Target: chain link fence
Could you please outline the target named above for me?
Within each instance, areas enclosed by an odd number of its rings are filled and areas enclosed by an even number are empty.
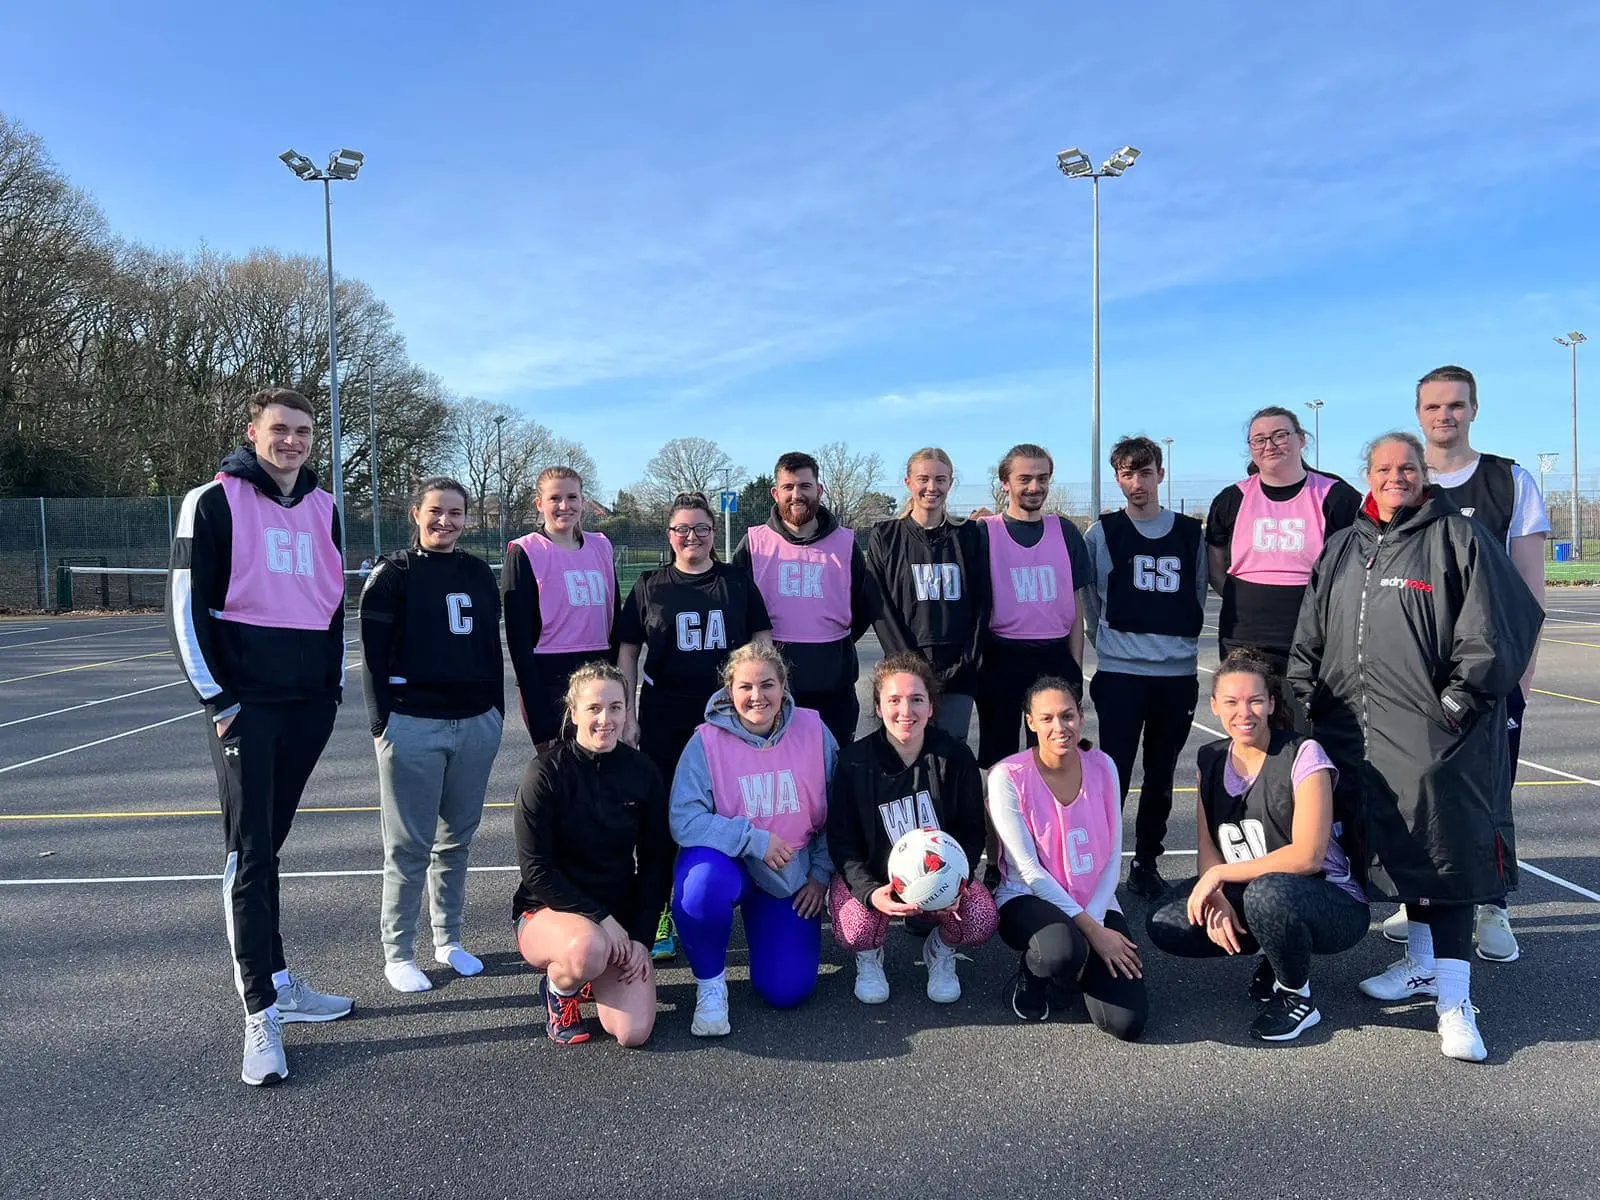
[[[166,568],[182,497],[107,497],[0,499],[0,612],[147,608],[161,607],[164,581],[160,575],[84,574],[83,568]],[[381,506],[375,524],[370,511],[352,510],[346,514],[347,561],[351,569],[410,543],[412,528],[404,505]],[[666,532],[652,522],[610,518],[585,522],[608,536],[617,550],[619,577],[625,591],[644,570],[668,561]],[[1552,578],[1591,578],[1590,564],[1600,564],[1600,490],[1581,494],[1580,514],[1586,562],[1552,564]],[[1546,498],[1553,532],[1547,546],[1553,560],[1572,550],[1570,507],[1564,494],[1553,492]],[[750,525],[766,520],[767,510],[717,517],[717,553],[737,545]],[[503,547],[498,527],[469,527],[459,544],[498,565]],[[951,497],[950,509],[963,514],[994,503],[982,488],[958,485]],[[1214,492],[1202,498],[1175,496],[1169,506],[1203,518]],[[1070,498],[1088,498],[1087,485],[1067,485],[1068,509],[1076,509]],[[1081,528],[1088,525],[1087,514],[1072,512],[1071,517]],[[65,567],[80,569],[68,579],[62,574]],[[524,531],[507,529],[510,538]]]

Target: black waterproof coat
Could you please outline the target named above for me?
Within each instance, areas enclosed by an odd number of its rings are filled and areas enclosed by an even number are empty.
[[[1535,646],[1544,615],[1499,541],[1431,492],[1420,504],[1381,524],[1370,496],[1353,526],[1330,537],[1311,577],[1301,609],[1289,666],[1289,682],[1347,787],[1359,787],[1359,832],[1351,848],[1363,845],[1374,862],[1372,879],[1401,900],[1451,904],[1488,901],[1517,884],[1510,820],[1511,767],[1506,741],[1506,695],[1518,684]]]

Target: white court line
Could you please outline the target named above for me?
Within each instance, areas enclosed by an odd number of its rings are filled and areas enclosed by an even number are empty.
[[[37,632],[53,628],[48,625],[40,625],[40,626],[0,629],[0,636],[11,636],[23,633]]]
[[[71,747],[32,759],[0,767],[0,775],[25,767],[49,761],[68,754],[95,747],[195,716],[202,715],[205,710],[198,708],[167,719],[149,724],[80,745]]]
[[[64,708],[0,723],[0,729],[72,712],[91,707],[164,689],[183,685],[185,681],[180,679],[172,682],[105,698],[90,701]]]
[[[76,635],[62,638],[45,639],[33,642],[4,645],[0,649],[15,649],[55,644],[106,636],[114,636],[119,634],[144,632],[149,630],[164,628],[160,623],[149,625],[102,631],[96,633]]]
[[[1518,859],[1518,863],[1521,868],[1535,875],[1572,891],[1596,902],[1600,902],[1600,893],[1597,893],[1522,860]]]
[[[1596,787],[1600,787],[1600,781],[1571,773],[1523,758],[1519,758],[1518,763],[1537,769],[1559,777]]]

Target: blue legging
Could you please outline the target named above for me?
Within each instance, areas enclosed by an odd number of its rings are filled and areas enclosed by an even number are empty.
[[[794,912],[791,898],[774,897],[758,887],[740,862],[705,846],[682,849],[676,863],[672,911],[677,931],[696,980],[715,978],[724,971],[735,906],[742,910],[749,952],[751,982],[756,992],[775,1008],[793,1008],[804,1002],[815,989],[820,965],[821,918],[803,919]]]

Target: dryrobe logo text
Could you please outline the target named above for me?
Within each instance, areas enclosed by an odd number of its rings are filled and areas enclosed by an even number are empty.
[[[1430,593],[1434,590],[1432,585],[1426,581],[1403,578],[1399,576],[1380,579],[1380,586],[1386,587],[1420,591]]]

